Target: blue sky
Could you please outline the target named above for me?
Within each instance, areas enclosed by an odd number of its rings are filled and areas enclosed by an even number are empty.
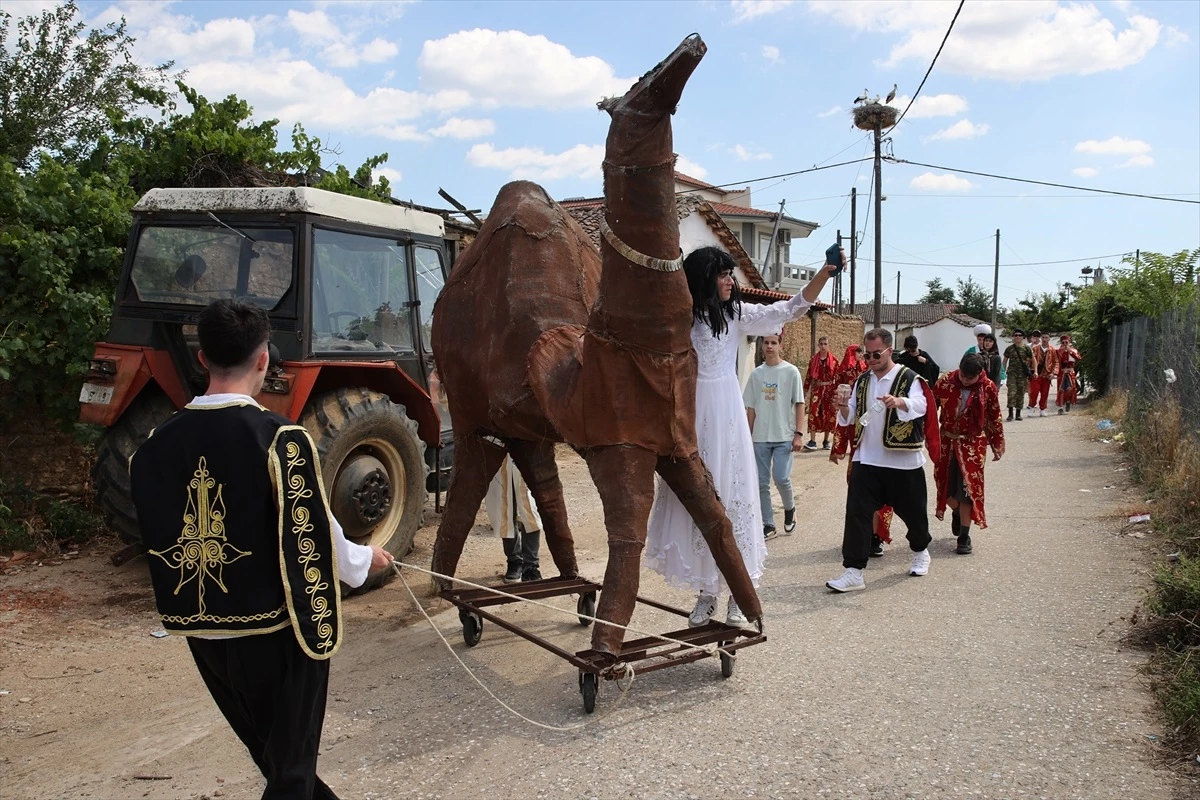
[[[488,209],[499,187],[515,177],[537,180],[558,198],[601,194],[599,167],[607,120],[594,103],[605,94],[619,94],[691,32],[700,32],[710,49],[686,90],[673,127],[682,171],[721,185],[869,155],[867,136],[851,127],[848,110],[863,88],[883,96],[897,83],[901,103],[917,88],[957,6],[949,2],[499,2],[81,2],[85,18],[94,23],[125,15],[145,62],[174,59],[192,85],[212,100],[234,92],[254,105],[259,118],[279,117],[282,142],[295,121],[342,152],[335,159],[353,168],[369,155],[385,151],[395,196],[441,207],[440,186],[472,208]],[[969,0],[917,103],[893,134],[892,151],[900,159],[1054,182],[1200,200],[1200,2],[996,2]],[[901,271],[901,302],[914,302],[934,276],[948,284],[968,275],[991,287],[993,256],[993,231],[1001,228],[1001,304],[1078,279],[1082,265],[1110,265],[1136,249],[1171,252],[1200,245],[1200,205],[1096,196],[906,165],[884,165],[883,243],[885,297],[894,302],[896,272]],[[793,243],[793,262],[817,261],[839,228],[849,236],[849,189],[858,186],[860,231],[871,181],[869,163],[751,184],[755,207],[773,209],[784,199],[788,214],[822,224],[809,240]],[[870,263],[860,259],[859,302],[871,298]],[[17,12],[53,3],[8,1],[5,9]],[[861,244],[864,258],[874,252],[869,234]],[[1057,266],[1027,263],[1090,258]]]

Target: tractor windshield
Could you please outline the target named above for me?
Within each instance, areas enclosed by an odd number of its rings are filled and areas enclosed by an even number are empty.
[[[131,269],[131,279],[139,300],[146,302],[206,306],[215,299],[238,297],[272,310],[291,286],[293,273],[294,235],[292,229],[225,227],[214,222],[211,226],[149,226],[141,228]]]
[[[313,267],[312,318],[313,352],[369,351],[410,352],[414,350],[410,306],[411,297],[406,244],[389,238],[319,229],[313,229],[312,263]]]

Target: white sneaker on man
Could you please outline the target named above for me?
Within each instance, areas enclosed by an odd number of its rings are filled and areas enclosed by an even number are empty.
[[[927,548],[921,551],[913,553],[910,570],[911,576],[924,576],[928,574],[931,561],[931,556]]]
[[[726,624],[737,627],[749,626],[749,621],[741,611],[734,598],[731,596],[728,603]]]
[[[865,589],[865,583],[862,570],[855,568],[847,568],[843,575],[836,579],[826,583],[827,587],[835,592],[842,593],[861,590]]]
[[[689,627],[701,627],[707,624],[712,616],[716,613],[717,607],[717,597],[702,592],[699,595],[694,609],[690,615],[688,621]]]

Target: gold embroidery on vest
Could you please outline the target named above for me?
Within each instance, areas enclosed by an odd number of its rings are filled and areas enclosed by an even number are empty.
[[[287,498],[291,504],[290,516],[292,523],[292,532],[295,537],[300,554],[299,559],[307,585],[305,591],[310,598],[312,609],[311,619],[316,625],[317,634],[321,639],[316,648],[326,652],[333,647],[334,626],[328,620],[334,615],[327,597],[320,594],[329,588],[329,584],[322,579],[321,571],[314,562],[320,559],[320,554],[316,552],[316,541],[309,535],[314,531],[309,508],[301,502],[312,497],[314,491],[307,487],[303,474],[294,471],[308,462],[301,455],[301,449],[296,442],[288,442],[285,447],[285,454],[287,458],[288,484]]]
[[[913,421],[907,421],[905,422],[899,422],[891,426],[888,430],[894,441],[899,442],[909,437],[913,431]]]
[[[211,580],[224,593],[228,594],[223,575],[223,567],[245,556],[251,555],[250,551],[242,551],[228,543],[225,533],[225,508],[222,497],[223,485],[219,485],[209,474],[205,458],[201,456],[188,486],[188,497],[183,516],[183,527],[176,544],[164,551],[148,551],[180,572],[179,582],[173,593],[177,596],[186,584],[196,580],[198,612],[187,617],[165,616],[164,620],[186,625],[199,621],[252,621],[239,618],[214,618],[206,613],[204,596],[207,582]]]

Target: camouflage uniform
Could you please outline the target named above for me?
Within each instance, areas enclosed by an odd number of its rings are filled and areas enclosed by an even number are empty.
[[[1019,411],[1025,406],[1025,396],[1028,391],[1030,374],[1028,364],[1033,358],[1032,348],[1028,344],[1017,345],[1013,344],[1006,348],[1003,355],[1008,362],[1007,379],[1007,407]]]

